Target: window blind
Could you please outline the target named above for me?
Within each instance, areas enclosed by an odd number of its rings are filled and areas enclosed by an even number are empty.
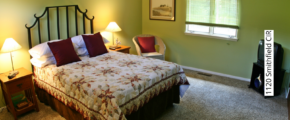
[[[223,27],[235,28],[238,29],[239,27],[239,0],[187,0],[187,7],[186,24],[194,24],[210,26]]]

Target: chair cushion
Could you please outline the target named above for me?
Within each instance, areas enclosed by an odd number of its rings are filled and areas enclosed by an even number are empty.
[[[146,57],[155,56],[164,56],[160,53],[156,52],[153,52],[149,53],[142,53],[142,56]]]
[[[154,52],[150,53],[142,53],[142,56],[147,57],[153,58],[157,59],[164,60],[164,56],[160,53]]]
[[[94,57],[105,53],[109,53],[108,52],[105,46],[101,35],[99,31],[98,33],[97,33],[93,35],[83,35],[83,38],[87,49],[90,57]]]
[[[153,36],[149,37],[138,37],[138,40],[142,54],[143,53],[156,52],[155,47],[155,37]]]

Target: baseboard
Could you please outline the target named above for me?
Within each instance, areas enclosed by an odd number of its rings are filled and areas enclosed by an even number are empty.
[[[183,68],[195,71],[197,71],[210,74],[221,76],[235,79],[239,80],[244,81],[250,82],[250,79],[248,78],[246,78],[235,76],[222,73],[215,72],[207,70],[202,70],[204,69],[195,68],[186,66],[182,66],[181,64],[182,68]]]
[[[244,81],[250,82],[250,78],[246,78],[235,76],[222,73],[215,72],[207,70],[196,68],[185,66],[183,66],[181,65],[182,68],[191,70],[196,71],[197,71],[210,74],[221,76],[235,79],[239,80]],[[284,90],[283,90],[282,91],[280,95],[282,94],[285,94],[285,98],[288,98],[289,97],[288,94],[290,90],[290,88],[287,90],[286,86]],[[282,92],[284,91],[284,93]]]

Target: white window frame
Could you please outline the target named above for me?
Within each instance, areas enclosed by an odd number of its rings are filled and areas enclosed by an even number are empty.
[[[233,36],[218,34],[214,34],[214,30],[213,28],[215,27],[210,26],[206,26],[209,27],[209,33],[194,31],[192,31],[188,30],[188,26],[191,25],[199,25],[197,24],[186,24],[185,33],[185,35],[199,36],[203,37],[214,38],[224,40],[237,41],[238,39],[238,29],[236,29],[236,36],[232,37]],[[227,28],[225,27],[220,27],[223,28]],[[232,29],[234,28],[229,28]]]

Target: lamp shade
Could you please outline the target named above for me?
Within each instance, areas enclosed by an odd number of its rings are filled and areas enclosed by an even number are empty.
[[[110,22],[106,29],[106,31],[114,32],[121,31],[121,29],[117,24],[116,22]]]
[[[22,48],[13,38],[7,38],[4,43],[2,47],[1,52],[11,52],[19,49]]]

